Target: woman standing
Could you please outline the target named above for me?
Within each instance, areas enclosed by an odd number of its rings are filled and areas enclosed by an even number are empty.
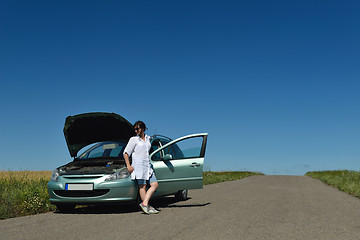
[[[150,138],[149,136],[145,134],[146,127],[144,122],[138,120],[134,125],[134,130],[137,136],[131,137],[124,151],[124,157],[128,171],[131,173],[132,180],[136,180],[138,184],[139,188],[139,192],[142,202],[139,204],[143,211],[148,214],[156,213],[160,212],[148,204],[153,194],[158,187],[159,186],[153,170],[150,163],[149,152],[151,147]],[[130,165],[129,157],[132,156],[132,164]],[[150,188],[146,191],[147,184],[150,184]]]

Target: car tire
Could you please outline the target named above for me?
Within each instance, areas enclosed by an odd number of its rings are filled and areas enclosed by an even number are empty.
[[[55,205],[57,208],[58,212],[70,212],[74,210],[76,206],[77,205],[71,204],[55,204]]]
[[[141,203],[142,201],[142,200],[140,196],[139,191],[138,191],[136,199],[136,203],[137,205]]]
[[[188,190],[182,190],[178,191],[175,195],[175,198],[180,201],[184,201],[188,199]]]

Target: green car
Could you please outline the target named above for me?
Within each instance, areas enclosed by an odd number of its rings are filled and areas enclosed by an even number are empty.
[[[130,137],[135,135],[132,124],[118,114],[97,112],[81,114],[67,117],[65,122],[64,133],[68,148],[73,161],[54,170],[48,185],[48,191],[51,203],[57,206],[60,211],[73,209],[77,205],[90,205],[120,203],[139,200],[138,187],[136,181],[131,180],[130,174],[127,170],[123,156],[123,151]],[[184,136],[175,140],[159,135],[151,136],[151,143],[150,158],[159,186],[153,197],[174,195],[180,200],[187,200],[188,189],[198,189],[203,187],[203,166],[207,140],[207,133],[201,133]]]

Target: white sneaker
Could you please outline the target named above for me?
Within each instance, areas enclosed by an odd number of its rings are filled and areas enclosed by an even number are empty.
[[[149,207],[150,206],[144,206],[141,202],[139,205],[143,211],[144,213],[149,214],[150,214]]]
[[[148,212],[151,214],[156,214],[160,212],[153,207],[149,205],[148,208]]]

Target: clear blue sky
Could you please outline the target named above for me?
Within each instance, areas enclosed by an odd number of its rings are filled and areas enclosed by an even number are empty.
[[[66,116],[87,112],[116,112],[132,122],[142,120],[148,124],[148,134],[162,134],[174,138],[197,132],[209,132],[205,170],[243,170],[258,171],[268,174],[286,174],[301,175],[308,171],[345,169],[360,170],[360,27],[359,1],[208,1],[36,1],[2,0],[0,7],[0,170],[51,170],[71,160],[62,132]]]

